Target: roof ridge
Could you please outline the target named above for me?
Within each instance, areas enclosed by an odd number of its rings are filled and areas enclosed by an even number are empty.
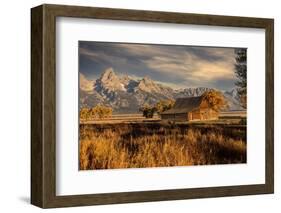
[[[168,110],[163,112],[163,114],[176,113],[185,113],[193,110],[199,107],[202,102],[203,98],[203,96],[193,96],[195,97],[177,98],[175,104],[172,108]]]

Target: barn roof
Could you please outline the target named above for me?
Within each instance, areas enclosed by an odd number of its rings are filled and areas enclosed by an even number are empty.
[[[191,111],[199,107],[202,101],[203,97],[204,96],[200,96],[196,97],[180,98],[176,99],[176,101],[174,107],[172,109],[165,111],[162,113],[160,114],[173,114],[186,113]]]

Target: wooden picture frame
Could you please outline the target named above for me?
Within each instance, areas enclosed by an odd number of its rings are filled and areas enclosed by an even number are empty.
[[[31,9],[31,126],[31,203],[42,208],[92,205],[157,201],[228,196],[262,194],[273,193],[274,189],[274,72],[274,23],[273,19],[256,18],[194,14],[161,12],[119,9],[100,8],[56,5],[46,5],[46,4]],[[96,194],[60,196],[56,196],[56,78],[56,17],[90,18],[101,19],[135,21],[202,25],[256,28],[265,29],[266,39],[266,117],[265,121],[266,131],[266,135],[265,139],[266,143],[265,153],[266,158],[265,179],[265,184],[200,188],[148,191]]]

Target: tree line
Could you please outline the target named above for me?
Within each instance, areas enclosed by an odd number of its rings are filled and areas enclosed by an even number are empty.
[[[159,114],[165,111],[170,109],[174,106],[175,102],[174,100],[170,99],[166,100],[161,100],[154,105],[151,106],[151,105],[146,104],[139,109],[140,112],[142,112],[143,116],[147,118],[151,118],[153,117],[155,113]]]
[[[113,115],[112,114],[113,111],[111,107],[109,107],[101,105],[98,105],[92,108],[87,108],[85,107],[80,110],[80,119],[85,120],[100,119],[109,118]]]

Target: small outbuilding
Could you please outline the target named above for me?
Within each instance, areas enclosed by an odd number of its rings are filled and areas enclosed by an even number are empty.
[[[194,97],[180,98],[176,99],[174,106],[170,109],[161,113],[161,120],[185,121],[207,120],[214,120],[218,119],[218,112],[217,112],[210,108],[210,107],[207,101],[205,100],[203,96],[197,96],[199,97]]]

